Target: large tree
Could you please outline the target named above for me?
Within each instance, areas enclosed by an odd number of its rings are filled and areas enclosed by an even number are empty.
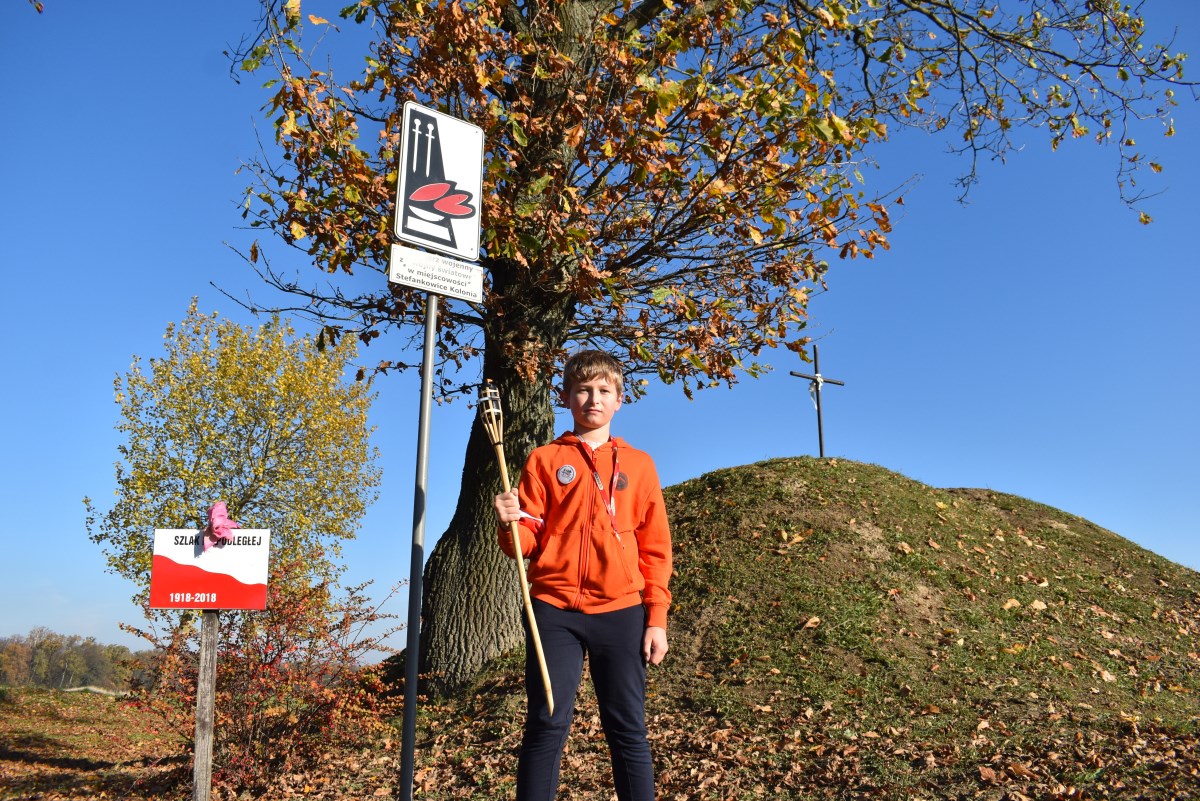
[[[691,390],[759,373],[758,355],[779,344],[800,351],[808,292],[824,282],[829,259],[867,256],[887,245],[889,193],[868,192],[858,169],[898,125],[945,131],[953,147],[967,153],[964,190],[973,182],[978,158],[1004,155],[1020,129],[1042,129],[1053,143],[1084,136],[1115,147],[1121,197],[1136,201],[1138,168],[1159,169],[1137,150],[1134,127],[1169,129],[1172,84],[1182,81],[1181,56],[1144,40],[1139,9],[1104,0],[362,0],[336,14],[293,0],[264,0],[261,29],[237,51],[242,69],[269,74],[275,143],[250,165],[258,181],[248,194],[245,214],[334,278],[322,286],[275,267],[259,242],[246,255],[268,282],[299,297],[293,310],[316,316],[332,335],[354,335],[366,342],[395,330],[380,370],[408,368],[421,331],[423,294],[385,281],[403,102],[414,99],[481,126],[487,136],[483,196],[485,296],[481,305],[440,299],[437,338],[439,391],[450,396],[491,378],[503,391],[513,462],[552,436],[552,378],[567,349],[587,345],[611,351],[627,365],[630,391],[639,396],[652,378]],[[427,567],[423,646],[424,663],[445,687],[469,678],[486,659],[520,642],[512,569],[494,545],[491,499],[499,484],[486,439],[477,425],[468,442],[458,506]]]

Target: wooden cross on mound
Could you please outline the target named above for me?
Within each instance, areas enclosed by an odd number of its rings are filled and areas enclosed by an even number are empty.
[[[827,378],[821,375],[819,367],[819,357],[818,346],[814,344],[813,349],[813,356],[814,374],[807,374],[791,371],[790,375],[810,380],[810,389],[814,397],[817,414],[819,445],[819,456],[824,458],[823,430],[821,396],[822,385],[826,383],[844,387],[844,382]]]

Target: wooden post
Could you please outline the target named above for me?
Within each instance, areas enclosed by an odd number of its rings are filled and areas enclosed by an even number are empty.
[[[216,673],[219,632],[219,611],[207,610],[203,614],[199,659],[195,736],[193,801],[209,801],[211,792]]]

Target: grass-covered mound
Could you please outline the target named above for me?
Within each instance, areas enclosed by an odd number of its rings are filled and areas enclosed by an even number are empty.
[[[1019,498],[985,490],[937,490],[873,465],[803,457],[721,470],[667,489],[677,553],[668,662],[651,672],[648,705],[662,801],[721,799],[1200,799],[1200,577],[1077,517]],[[0,799],[184,798],[179,746],[131,703],[100,696],[0,688]],[[416,799],[511,799],[524,702],[520,653],[513,653],[457,698],[420,706]],[[361,751],[330,751],[315,771],[281,777],[269,795],[278,799],[398,798],[402,740],[398,731]],[[585,682],[562,774],[562,800],[605,801],[614,798],[594,699]]]
[[[666,489],[676,547],[669,661],[652,673],[648,705],[662,799],[813,798],[1200,798],[1200,576],[1079,518],[1018,497],[982,490],[934,489],[881,468],[845,460],[798,458],[717,471]],[[510,795],[523,705],[518,654],[496,666],[468,695],[427,711],[417,762],[421,797],[495,799]],[[593,697],[584,690],[564,765],[562,798],[607,798],[608,766]]]

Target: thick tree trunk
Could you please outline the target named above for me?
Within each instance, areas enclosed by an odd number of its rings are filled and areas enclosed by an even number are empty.
[[[502,489],[493,447],[476,419],[468,442],[458,506],[447,531],[441,536],[426,567],[422,638],[422,669],[433,692],[448,692],[470,680],[491,660],[520,645],[523,639],[521,623],[522,605],[516,564],[501,552],[497,542],[498,525],[492,499]],[[488,370],[486,366],[501,359],[485,359],[485,375],[492,378],[499,389],[504,411],[505,457],[513,486],[519,479],[519,472],[532,449],[553,439],[554,432],[552,376],[531,382],[522,381],[513,370]]]

